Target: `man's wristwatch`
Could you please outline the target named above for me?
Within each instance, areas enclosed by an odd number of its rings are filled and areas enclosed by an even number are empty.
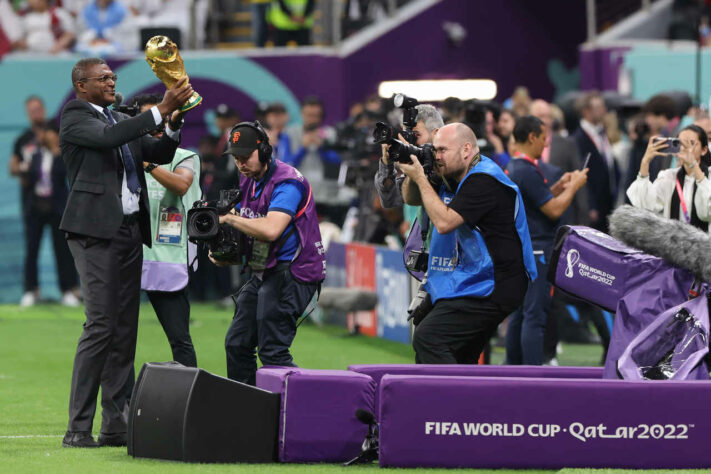
[[[176,132],[181,129],[184,123],[184,119],[181,118],[181,119],[176,122],[171,121],[173,120],[168,120],[168,125],[171,129],[172,131]]]
[[[144,167],[144,171],[148,173],[151,173],[156,167],[157,169],[157,165],[153,163],[149,163],[148,165]]]

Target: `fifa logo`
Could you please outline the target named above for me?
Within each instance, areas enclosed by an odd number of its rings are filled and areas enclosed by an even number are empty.
[[[574,249],[570,249],[566,255],[567,267],[565,271],[565,277],[572,278],[574,274],[574,267],[576,263],[580,260],[580,256],[578,250]]]

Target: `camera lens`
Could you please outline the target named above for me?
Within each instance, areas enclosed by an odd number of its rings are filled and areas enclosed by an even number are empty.
[[[214,225],[214,220],[209,213],[205,213],[196,217],[195,222],[195,228],[201,233],[209,233]]]

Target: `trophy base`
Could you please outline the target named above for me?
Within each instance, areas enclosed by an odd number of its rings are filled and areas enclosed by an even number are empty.
[[[200,105],[203,99],[197,92],[193,92],[191,96],[179,109],[180,112],[183,113],[188,111]]]

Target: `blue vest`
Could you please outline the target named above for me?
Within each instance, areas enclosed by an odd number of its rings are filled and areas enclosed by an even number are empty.
[[[487,297],[494,291],[494,265],[483,237],[477,228],[472,228],[465,222],[452,232],[442,235],[434,228],[432,232],[427,277],[426,290],[430,295],[433,303],[439,300],[466,297]],[[537,271],[528,229],[523,201],[518,188],[504,173],[496,163],[483,155],[481,161],[468,172],[466,176],[459,184],[457,192],[466,178],[475,173],[484,173],[493,177],[516,192],[515,225],[522,247],[523,258],[528,277],[532,281],[537,277]],[[450,203],[456,193],[449,192],[443,184],[438,195],[446,205]]]

